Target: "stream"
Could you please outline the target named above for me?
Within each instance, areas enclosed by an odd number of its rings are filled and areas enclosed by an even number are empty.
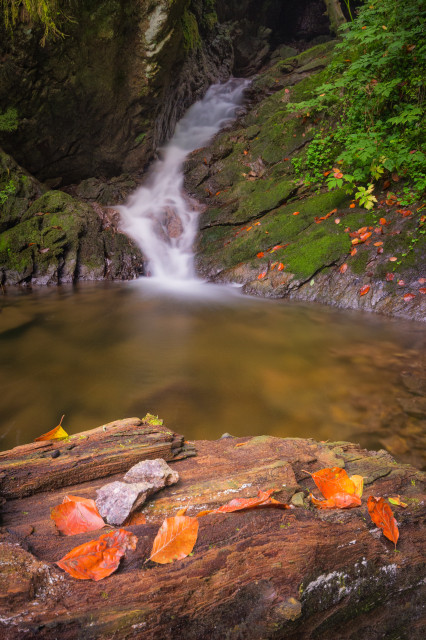
[[[64,428],[71,434],[117,419],[154,413],[163,418],[167,426],[191,439],[216,439],[226,432],[236,436],[268,434],[285,437],[310,437],[321,440],[351,440],[373,449],[385,447],[399,459],[423,466],[422,449],[424,434],[424,370],[425,334],[423,324],[386,319],[373,314],[344,311],[317,305],[304,305],[283,301],[262,300],[239,295],[238,289],[204,285],[194,293],[160,292],[150,278],[128,283],[88,283],[22,292],[10,289],[1,299],[0,328],[0,447],[5,449],[30,441],[54,427],[65,413]]]

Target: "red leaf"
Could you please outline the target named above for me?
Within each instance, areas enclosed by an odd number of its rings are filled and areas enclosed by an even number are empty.
[[[55,523],[57,528],[65,535],[73,535],[89,531],[98,530],[106,525],[99,513],[94,500],[71,496],[65,496],[63,503],[51,509],[51,518]]]
[[[228,513],[256,507],[269,500],[269,499],[274,492],[274,489],[265,491],[259,490],[257,497],[249,498],[237,498],[232,500],[228,503],[212,511],[212,513]]]
[[[345,273],[348,267],[347,263],[345,263],[341,265],[339,269],[340,273],[343,274]]]
[[[416,297],[416,295],[412,293],[408,293],[403,296],[404,301],[408,302],[409,301]]]
[[[426,294],[426,288],[420,288],[419,291],[419,293],[424,294]]]
[[[354,247],[353,247],[350,252],[350,255],[353,256],[357,253],[357,249]]]
[[[361,499],[356,495],[352,495],[344,492],[340,492],[333,495],[325,500],[318,500],[311,495],[311,500],[315,506],[321,509],[348,508],[356,507],[361,505]]]
[[[397,260],[397,257],[391,257],[390,256],[389,261],[394,262],[398,261]]]
[[[383,530],[383,534],[396,545],[399,537],[399,533],[396,521],[393,515],[393,513],[388,503],[382,497],[378,498],[371,496],[368,499],[367,504],[369,513],[372,520],[377,526]]]
[[[354,203],[353,203],[349,205],[349,208],[355,208],[356,204]]]
[[[368,285],[364,285],[360,290],[359,295],[362,296],[366,295],[369,291],[370,290],[370,286]]]
[[[158,532],[153,544],[150,560],[162,564],[170,563],[176,560],[183,559],[191,553],[197,539],[199,523],[198,519],[182,515],[165,519],[162,524]]]
[[[279,270],[277,271],[282,271],[285,267],[285,266],[281,261],[278,265],[277,269]]]
[[[263,258],[264,256],[264,252],[260,252],[256,254],[257,256],[257,258]]]
[[[399,280],[398,280],[397,284],[400,286],[405,286],[405,282],[401,279]]]
[[[387,223],[386,218],[382,218],[384,217],[380,218],[379,223],[382,225],[386,225]]]
[[[294,211],[292,215],[296,216],[300,214],[300,212],[298,211]]]
[[[386,281],[393,281],[395,277],[396,276],[392,273],[386,273]]]
[[[63,557],[60,561],[56,562],[58,566],[75,578],[85,580],[91,579],[97,581],[103,579],[111,574],[118,568],[120,560],[125,554],[127,549],[136,549],[137,537],[124,529],[120,529],[103,535],[99,539],[88,542],[76,547]]]
[[[258,276],[258,280],[261,280],[265,278],[267,274],[267,272],[265,271],[261,273]]]

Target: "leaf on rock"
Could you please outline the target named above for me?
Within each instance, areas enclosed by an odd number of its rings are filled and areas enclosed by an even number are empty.
[[[337,467],[331,468],[324,468],[312,474],[310,474],[316,485],[326,499],[329,498],[338,493],[346,493],[352,495],[356,495],[356,486],[352,480],[349,477],[344,469]]]
[[[350,480],[354,483],[355,487],[355,495],[361,498],[363,493],[364,477],[359,475],[352,475],[354,476],[350,476]]]
[[[170,563],[176,560],[183,559],[191,553],[197,539],[199,523],[197,518],[185,516],[176,516],[174,517],[165,519],[160,528],[154,541],[152,551],[149,560],[162,564]]]
[[[94,500],[72,496],[65,496],[62,504],[56,506],[51,509],[51,517],[59,531],[66,535],[73,535],[89,531],[98,530],[106,525],[99,513]]]
[[[124,524],[127,526],[139,525],[146,524],[146,516],[142,513],[138,512],[134,512],[136,513],[131,514],[126,520]]]
[[[365,285],[362,287],[361,288],[359,292],[359,295],[362,296],[366,295],[369,291],[370,290],[370,286],[369,285]]]
[[[399,496],[389,497],[388,498],[389,502],[394,505],[404,507],[402,508],[407,508],[408,506],[409,505],[405,503],[400,500],[400,496],[398,495]]]
[[[161,419],[157,416],[152,415],[154,414],[147,413],[143,419],[143,422],[146,423],[151,426],[162,426],[163,424],[163,419]]]
[[[90,580],[98,581],[110,575],[118,568],[120,560],[128,549],[136,549],[137,537],[124,529],[120,529],[103,535],[98,539],[83,544],[76,547],[67,554],[59,561],[56,564],[74,578],[85,580]]]
[[[60,440],[65,439],[69,437],[68,433],[61,427],[64,416],[63,414],[59,423],[55,428],[44,434],[36,438],[34,441],[56,440]]]
[[[361,500],[359,496],[343,492],[339,492],[334,494],[325,500],[318,500],[311,494],[310,496],[313,504],[318,508],[322,509],[345,508],[349,508],[356,507],[361,505]]]
[[[385,501],[383,497],[378,498],[376,497],[370,496],[367,501],[368,511],[372,520],[378,527],[382,529],[384,535],[396,545],[399,537],[399,532],[395,518],[389,504]]]
[[[257,497],[249,498],[236,498],[216,509],[212,510],[204,510],[198,513],[196,517],[201,517],[210,513],[230,513],[238,511],[257,508],[270,507],[285,509],[291,509],[289,505],[280,502],[271,497],[276,489],[272,489],[264,491],[260,490],[259,489]]]

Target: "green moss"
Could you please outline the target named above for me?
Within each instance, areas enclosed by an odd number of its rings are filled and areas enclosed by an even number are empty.
[[[185,9],[181,19],[181,24],[183,40],[183,46],[185,51],[189,51],[194,49],[200,46],[201,42],[201,38],[199,33],[198,24],[195,16],[192,12],[187,9]]]

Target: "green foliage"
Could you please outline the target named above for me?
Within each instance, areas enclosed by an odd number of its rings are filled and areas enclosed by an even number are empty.
[[[0,113],[0,132],[11,132],[16,130],[18,126],[18,117],[17,110],[10,107],[4,113]]]
[[[358,187],[358,191],[356,192],[355,197],[359,202],[359,204],[369,210],[373,208],[375,203],[377,202],[377,198],[372,193],[374,189],[374,184],[370,184],[367,188],[360,186]]]
[[[304,171],[304,180],[306,184],[313,184],[323,181],[324,166],[332,164],[335,153],[335,144],[329,135],[324,137],[321,133],[317,133],[307,148],[306,158],[298,157],[292,159],[292,163],[295,169],[296,176],[301,177]]]
[[[65,15],[64,5],[69,5],[72,0],[0,0],[0,7],[3,13],[4,21],[6,27],[8,31],[12,31],[19,21],[27,19],[34,22],[39,22],[44,28],[44,32],[41,41],[43,47],[48,38],[62,37],[64,35],[60,30],[58,26],[64,19],[70,19]]]
[[[343,173],[349,172],[355,183],[377,181],[393,171],[406,179],[412,197],[419,196],[426,188],[426,158],[420,147],[425,138],[421,122],[424,99],[424,83],[426,67],[426,47],[423,32],[426,9],[423,0],[370,0],[361,6],[355,19],[342,27],[342,42],[336,46],[336,54],[328,72],[328,82],[317,89],[317,96],[311,100],[296,104],[289,108],[305,111],[306,116],[321,113],[338,123],[334,131],[323,131],[324,142],[323,169],[330,169],[329,149],[334,145],[336,154],[331,164],[340,163]],[[319,148],[317,140],[314,145]]]
[[[9,196],[13,195],[16,191],[16,185],[13,179],[11,179],[1,188],[0,189],[0,205],[3,205],[7,200]]]

